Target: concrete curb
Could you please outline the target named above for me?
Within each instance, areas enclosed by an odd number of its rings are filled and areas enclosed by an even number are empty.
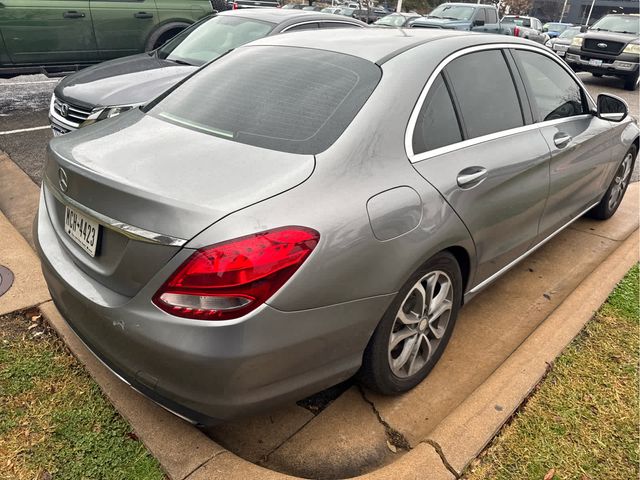
[[[592,272],[498,369],[451,414],[444,419],[429,436],[429,440],[440,447],[445,460],[460,475],[467,466],[487,445],[540,381],[553,361],[580,332],[625,274],[639,259],[639,237],[637,230]]]

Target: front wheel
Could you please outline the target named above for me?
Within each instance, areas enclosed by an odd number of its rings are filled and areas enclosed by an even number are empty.
[[[610,218],[617,210],[623,198],[629,183],[633,169],[637,152],[636,146],[632,145],[625,155],[609,187],[601,200],[588,214],[593,218],[604,220]]]
[[[436,364],[443,352],[451,336],[462,300],[462,279],[460,269],[454,256],[447,252],[441,252],[430,259],[406,282],[385,314],[375,331],[365,351],[360,376],[361,382],[368,387],[383,394],[391,395],[408,391],[422,381]]]

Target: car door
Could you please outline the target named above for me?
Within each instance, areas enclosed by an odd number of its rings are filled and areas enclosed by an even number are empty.
[[[0,27],[9,56],[14,64],[59,64],[92,62],[98,60],[88,0],[2,0],[0,10]]]
[[[523,97],[523,90],[514,66],[501,50],[494,48],[462,55],[449,63],[435,80],[418,114],[414,111],[411,122],[415,124],[411,137],[410,157],[419,173],[440,192],[468,228],[477,249],[476,286],[484,281],[526,252],[538,234],[538,224],[546,200],[549,180],[548,167],[549,148],[540,133],[531,123],[531,113]]]
[[[550,187],[549,196],[540,225],[540,236],[544,238],[573,219],[598,200],[607,188],[608,171],[614,168],[611,152],[616,140],[610,132],[610,122],[600,119],[591,113],[587,97],[581,86],[563,65],[550,54],[534,51],[515,49],[513,54],[525,82],[536,122],[551,151],[550,166]]]
[[[109,59],[134,54],[144,51],[146,41],[158,22],[158,15],[155,0],[91,0],[90,4],[98,50],[102,59]]]

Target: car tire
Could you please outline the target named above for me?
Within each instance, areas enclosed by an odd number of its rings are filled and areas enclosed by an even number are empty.
[[[441,252],[430,259],[410,277],[398,293],[375,330],[364,352],[363,363],[359,373],[359,380],[365,386],[384,395],[393,395],[407,391],[419,384],[433,368],[442,354],[451,336],[462,300],[462,277],[460,268],[454,256],[447,252]]]
[[[145,47],[145,51],[150,51],[160,47],[161,46],[181,31],[191,25],[184,22],[172,22],[164,25],[152,33],[147,40]]]
[[[625,155],[617,169],[614,177],[610,185],[602,199],[593,209],[588,212],[588,216],[601,220],[605,220],[611,217],[617,210],[623,198],[629,183],[630,178],[632,174],[637,154],[637,149],[635,145],[632,145]]]
[[[640,83],[640,75],[638,73],[634,76],[624,78],[624,86],[625,90],[633,91],[637,89]]]

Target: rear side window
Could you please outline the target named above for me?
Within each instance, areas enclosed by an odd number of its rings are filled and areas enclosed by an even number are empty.
[[[433,83],[418,115],[413,135],[412,143],[414,154],[418,154],[461,141],[462,137],[450,95],[441,73]]]
[[[465,55],[451,62],[445,69],[459,107],[459,111],[468,138],[473,138],[517,127],[523,126],[524,122],[519,100],[509,68],[500,50],[490,50]]]
[[[327,149],[344,131],[364,104],[379,82],[381,72],[378,66],[361,58],[322,50],[269,46],[256,46],[240,48],[205,67],[169,93],[153,102],[145,109],[150,115],[181,126],[242,143],[290,153],[317,154]]]
[[[486,14],[487,22],[485,23],[492,24],[497,23],[498,21],[497,14],[495,10],[493,9],[486,9]]]
[[[532,94],[532,99],[537,113],[538,121],[546,121],[569,117],[582,114],[586,112],[583,102],[582,92],[576,81],[559,65],[554,61],[541,54],[520,50],[513,50],[514,54],[519,61],[529,90]]]

